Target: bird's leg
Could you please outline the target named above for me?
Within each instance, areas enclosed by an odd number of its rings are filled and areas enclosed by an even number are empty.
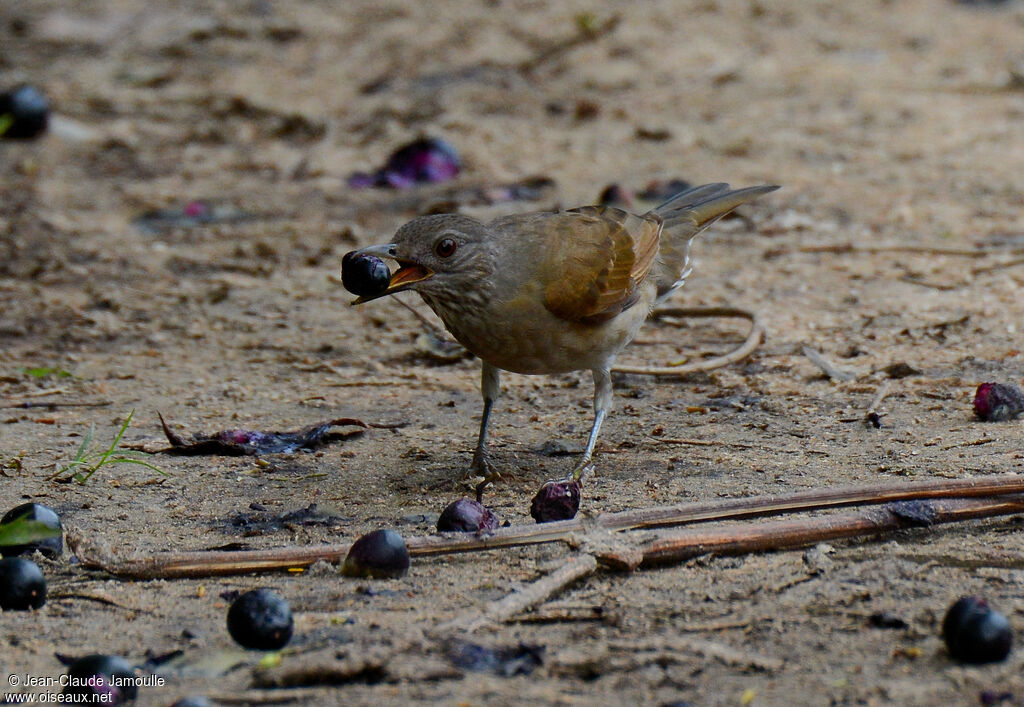
[[[591,465],[592,458],[602,423],[611,407],[613,390],[610,372],[609,368],[593,369],[594,388],[594,406],[595,416],[583,457],[573,470],[570,476],[571,479],[578,481]]]
[[[494,403],[500,394],[500,370],[483,361],[481,379],[481,389],[484,405],[476,448],[469,472],[469,476],[482,476],[483,480],[476,488],[478,500],[481,498],[484,488],[492,481],[501,477],[491,464],[487,450],[488,430],[490,415]]]

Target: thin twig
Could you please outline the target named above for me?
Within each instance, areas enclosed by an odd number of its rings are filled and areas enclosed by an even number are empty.
[[[103,407],[111,405],[112,401],[86,402],[61,402],[55,401],[51,402],[21,401],[23,402],[0,405],[0,408],[16,409],[34,409],[39,408],[51,410],[59,408],[80,407]]]
[[[914,504],[896,503],[857,512],[794,520],[761,521],[723,528],[689,530],[662,536],[641,546],[643,557],[640,567],[677,563],[705,554],[726,555],[798,548],[821,542],[867,536],[904,529],[1024,512],[1024,497],[1018,494],[1008,498],[954,499],[918,502]]]
[[[574,535],[593,529],[612,531],[673,526],[689,523],[773,515],[790,512],[817,510],[858,504],[879,503],[918,499],[991,496],[1024,492],[1024,475],[1008,475],[965,479],[943,479],[836,487],[831,489],[816,489],[788,494],[699,502],[602,514],[586,521],[580,518],[543,524],[511,526],[480,534],[471,533],[410,537],[405,540],[411,555],[421,556],[480,551],[516,546],[569,541]],[[350,543],[228,552],[209,551],[167,552],[138,557],[120,558],[108,548],[72,531],[67,538],[69,546],[87,568],[100,569],[122,578],[145,579],[239,574],[306,567],[318,561],[337,563],[347,554]]]
[[[465,632],[472,632],[492,622],[502,622],[531,607],[541,603],[580,579],[597,571],[597,560],[591,555],[582,553],[568,558],[559,568],[524,587],[486,605],[481,609],[469,611],[451,620],[438,625],[435,630],[442,632],[452,631]]]
[[[764,253],[764,258],[768,259],[795,253],[813,254],[818,253],[842,254],[851,253],[909,253],[916,254],[979,258],[995,254],[1007,253],[1012,254],[1024,252],[1020,249],[969,249],[922,245],[871,245],[848,243],[829,245],[814,245],[800,246],[795,248],[783,247],[769,250]]]
[[[972,275],[978,275],[996,271],[997,270],[1010,268],[1019,265],[1024,264],[1024,257],[993,264],[972,269]]]
[[[890,389],[890,381],[886,380],[881,385],[875,396],[867,408],[864,419],[866,423],[876,428],[881,428],[881,416],[877,409],[888,394]]]
[[[846,369],[841,368],[826,359],[820,352],[813,348],[805,345],[802,349],[803,354],[828,377],[832,379],[847,382],[854,380],[859,376],[856,372]]]
[[[612,368],[612,372],[656,376],[674,376],[681,377],[697,372],[703,372],[721,368],[745,359],[760,345],[764,336],[764,329],[756,314],[746,310],[730,307],[711,307],[709,308],[667,308],[655,310],[651,315],[652,319],[668,317],[728,317],[743,318],[751,321],[751,328],[744,342],[734,350],[722,355],[682,365],[658,367],[617,365]]]
[[[621,16],[616,14],[599,26],[593,27],[579,22],[577,34],[568,39],[562,40],[544,49],[530,59],[519,64],[517,68],[522,73],[529,74],[540,66],[566,54],[577,46],[593,42],[614,31],[621,22]]]

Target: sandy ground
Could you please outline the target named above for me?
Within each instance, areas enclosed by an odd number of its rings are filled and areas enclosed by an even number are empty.
[[[784,185],[699,241],[695,271],[674,305],[747,307],[763,318],[768,340],[744,363],[673,382],[622,375],[584,499],[584,513],[890,480],[1024,472],[1022,421],[983,425],[969,415],[973,388],[985,379],[1021,384],[1024,299],[1024,92],[1019,88],[1024,5],[918,0],[850,3],[730,0],[683,2],[227,2],[156,4],[8,0],[0,5],[0,84],[31,79],[53,98],[60,128],[39,142],[0,145],[0,456],[5,507],[30,499],[55,507],[73,532],[126,552],[344,542],[381,526],[426,535],[441,508],[462,493],[480,409],[477,361],[438,362],[416,347],[423,325],[394,301],[353,308],[338,279],[341,256],[353,247],[385,240],[403,221],[453,196],[446,184],[402,192],[350,189],[348,174],[377,167],[395,147],[422,134],[443,137],[466,160],[455,202],[471,190],[540,175],[556,183],[539,201],[460,205],[478,217],[591,203],[611,181],[639,189],[656,178]],[[182,650],[163,687],[144,689],[138,704],[169,704],[185,694],[203,694],[222,704],[669,704],[978,704],[983,690],[1024,701],[1024,651],[997,665],[970,669],[952,663],[937,634],[944,608],[961,593],[979,592],[1024,628],[1022,570],[962,565],[965,557],[1018,550],[1019,519],[969,523],[799,551],[694,560],[684,565],[627,574],[598,572],[540,607],[551,620],[519,620],[486,627],[465,638],[490,647],[543,646],[543,664],[528,675],[504,676],[455,666],[431,628],[550,572],[571,551],[559,544],[416,560],[407,578],[378,582],[346,580],[327,566],[305,573],[124,583],[62,561],[45,566],[54,598],[39,612],[0,615],[6,674],[59,675],[58,653],[114,652],[137,661]],[[580,445],[591,421],[588,373],[551,377],[507,376],[492,430],[496,463],[508,473],[487,499],[505,521],[528,523],[528,500],[541,481],[570,469],[575,458],[539,452],[551,440]],[[110,440],[132,409],[128,444],[159,444],[159,410],[179,433],[227,428],[292,429],[339,416],[386,425],[309,454],[261,458],[157,457],[166,477],[136,466],[104,467],[84,485],[47,480],[95,425],[97,443]],[[239,653],[224,629],[225,591],[274,586],[297,613],[296,635],[277,670],[306,674],[304,686],[260,690],[256,655]],[[681,329],[649,326],[623,358],[636,365],[726,352],[744,337],[742,320],[694,320]],[[140,227],[139,215],[202,199],[237,219],[153,230]],[[281,514],[314,504],[328,517],[321,524],[238,525],[238,514]],[[808,345],[857,377],[848,383],[829,380],[802,352]],[[863,414],[883,383],[890,385],[879,430],[863,425]],[[619,16],[608,35],[550,54],[547,50]],[[907,626],[883,630],[868,623],[875,612],[890,612]],[[32,377],[30,367],[71,373]]]

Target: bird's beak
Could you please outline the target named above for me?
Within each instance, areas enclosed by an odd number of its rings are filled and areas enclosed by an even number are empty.
[[[392,273],[388,287],[381,293],[369,296],[360,296],[351,303],[357,305],[408,289],[415,284],[431,278],[434,274],[432,270],[411,259],[395,255],[396,244],[383,244],[371,246],[357,250],[356,253],[362,255],[369,255],[389,259],[396,262],[400,268]]]

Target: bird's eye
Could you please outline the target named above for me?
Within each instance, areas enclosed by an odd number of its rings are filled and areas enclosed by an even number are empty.
[[[434,247],[434,251],[437,256],[443,258],[448,258],[455,253],[457,245],[454,239],[447,237],[437,241]]]

